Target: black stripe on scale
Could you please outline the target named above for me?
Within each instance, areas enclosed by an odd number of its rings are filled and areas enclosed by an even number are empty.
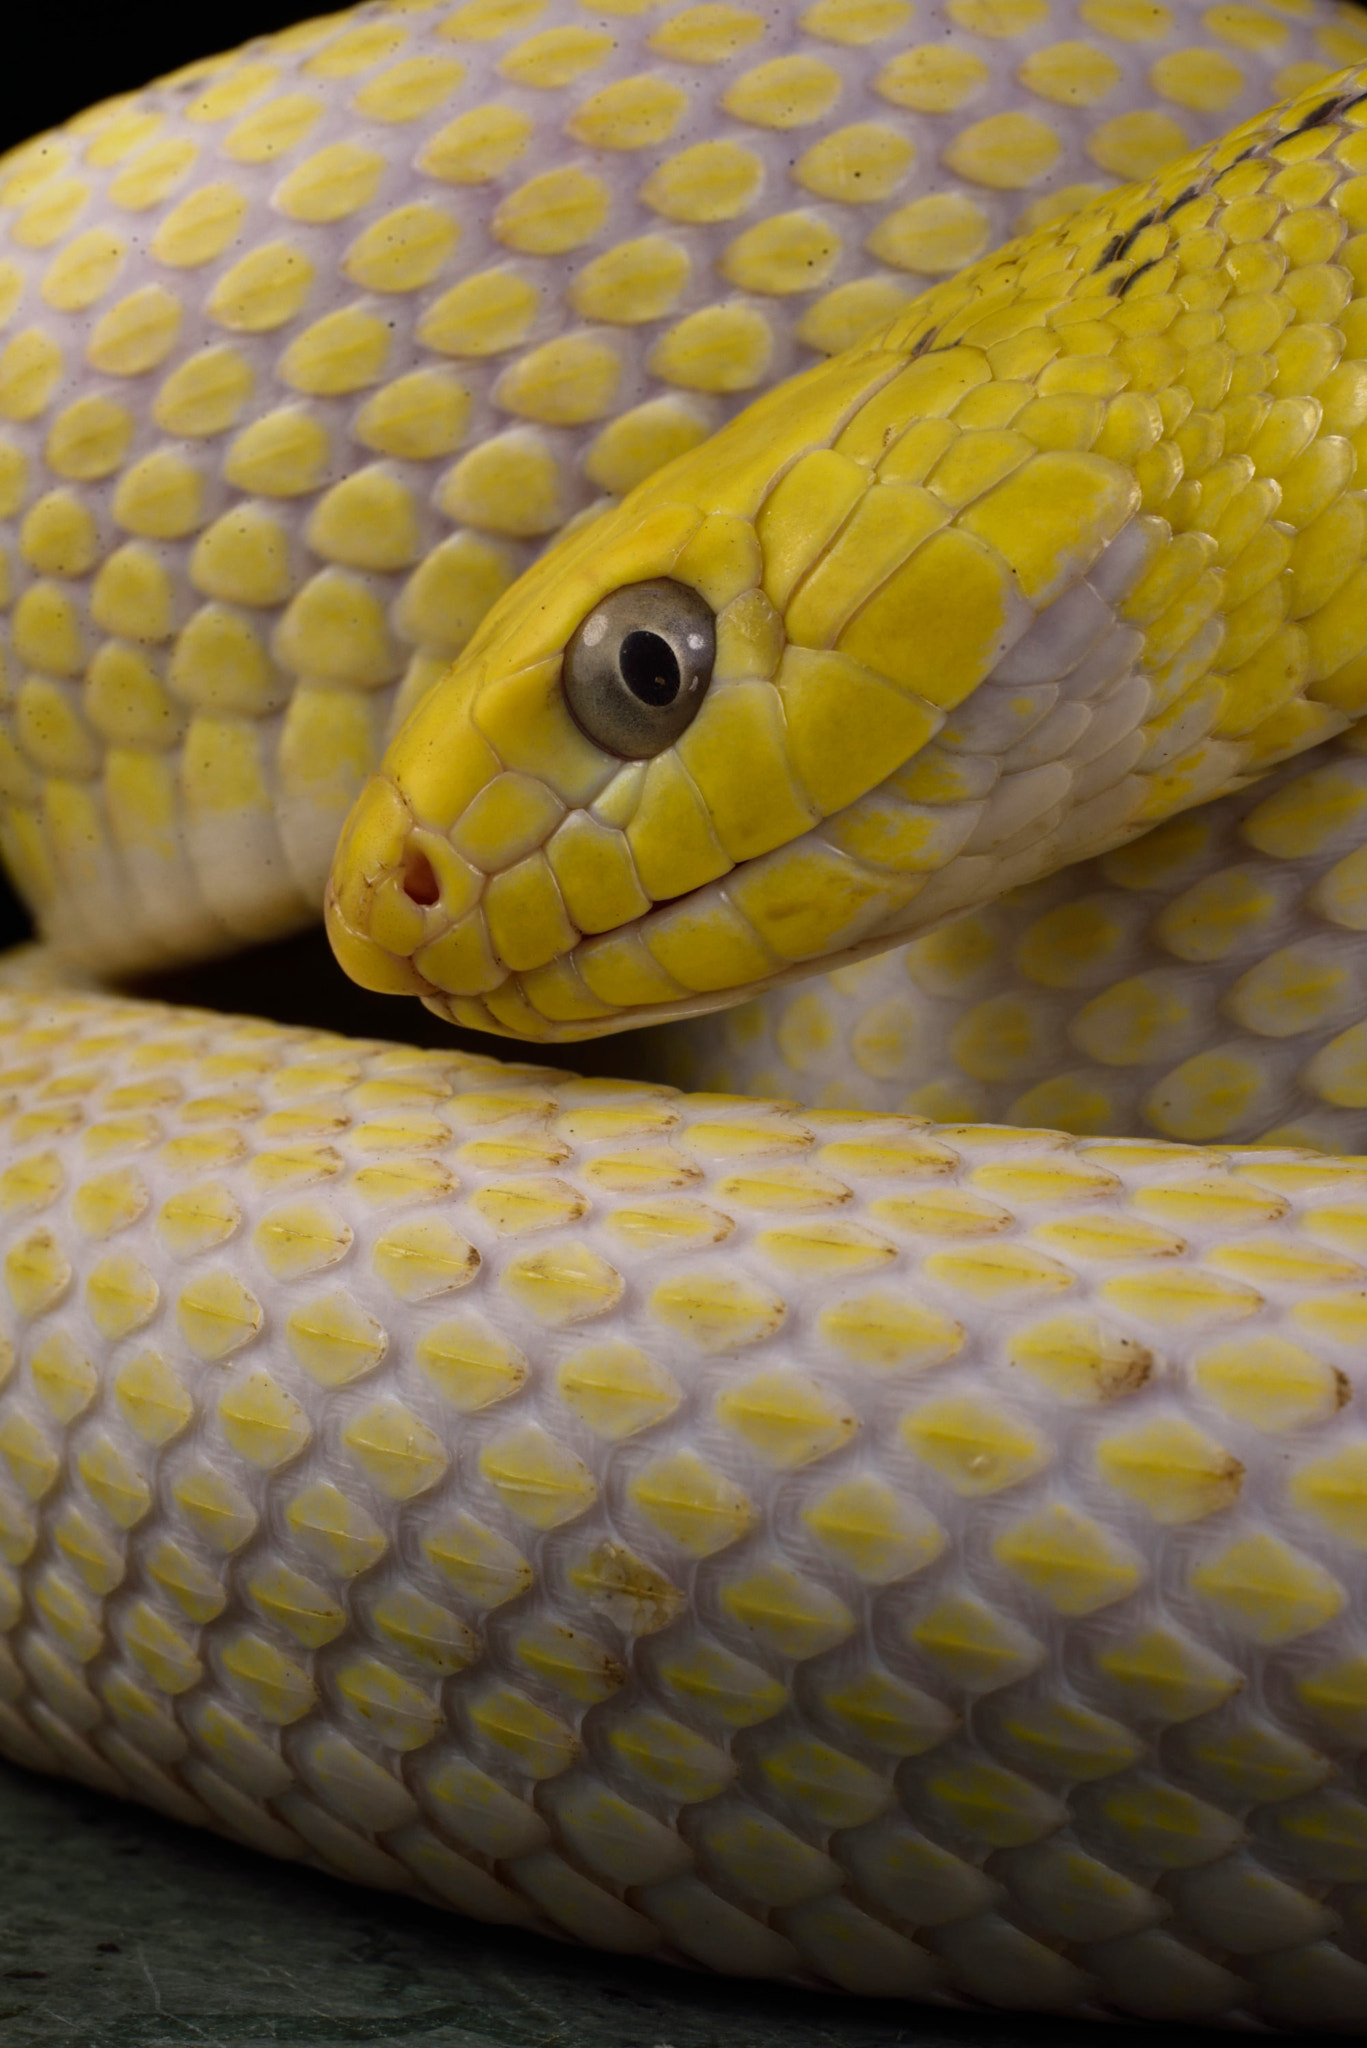
[[[939,331],[937,327],[931,327],[914,343],[908,353],[908,360],[913,360],[930,351]]]
[[[1144,228],[1157,222],[1166,223],[1183,207],[1210,191],[1224,174],[1235,165],[1267,153],[1277,140],[1306,131],[1336,119],[1352,108],[1367,102],[1367,90],[1349,95],[1326,99],[1311,111],[1292,129],[1277,137],[1266,137],[1249,145],[1208,181],[1199,181],[1187,187],[1164,208],[1141,216],[1128,231],[1113,236],[1104,247],[1093,267],[1094,276],[1122,259]],[[1136,279],[1153,265],[1149,262],[1113,286],[1118,296],[1123,296]]]
[[[1138,218],[1120,238],[1110,261],[1121,260],[1128,252],[1140,234],[1157,220],[1158,216],[1155,211],[1149,211]]]
[[[1131,272],[1119,283],[1116,293],[1118,299],[1123,298],[1132,286],[1148,272],[1157,267],[1159,259],[1155,258],[1140,265]]]
[[[1204,194],[1200,184],[1192,184],[1169,203],[1156,217],[1159,222],[1167,223],[1183,207]]]
[[[1139,234],[1149,225],[1166,224],[1181,208],[1204,195],[1205,188],[1198,182],[1188,186],[1163,208],[1143,216],[1127,231],[1115,235],[1104,247],[1093,268],[1094,276],[1123,258]],[[1133,281],[1131,277],[1117,288],[1122,291]]]
[[[1340,110],[1340,102],[1335,98],[1330,98],[1304,116],[1287,134],[1295,135],[1324,124],[1335,117]]]
[[[1286,135],[1296,135],[1335,120],[1352,107],[1362,104],[1367,98],[1367,91],[1354,94],[1328,98],[1301,119],[1293,129],[1286,131]]]
[[[1166,216],[1151,211],[1139,217],[1128,230],[1116,234],[1105,245],[1093,267],[1094,276],[1122,260],[1143,230]],[[1113,289],[1124,289],[1113,285]]]

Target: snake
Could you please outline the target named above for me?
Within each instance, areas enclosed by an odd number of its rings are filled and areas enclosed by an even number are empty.
[[[1328,0],[726,0],[457,0],[311,20],[96,108],[0,160],[0,847],[46,943],[6,964],[0,1017],[0,1753],[358,1883],[612,1952],[848,1994],[1107,2018],[1359,2031],[1367,2021],[1367,1656],[1359,1565],[1367,1545],[1367,1166],[1367,500],[1352,485],[1367,423],[1367,28]],[[322,911],[343,968],[468,1034],[427,1049],[338,1033],[326,988],[308,1026],[151,1001],[137,976],[300,931]],[[559,1046],[650,1025],[650,1078],[573,1073]]]

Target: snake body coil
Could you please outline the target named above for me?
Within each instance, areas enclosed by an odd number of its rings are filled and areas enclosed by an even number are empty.
[[[0,840],[55,946],[107,973],[290,929],[315,911],[348,807],[328,900],[338,951],[359,976],[489,1028],[559,1039],[774,991],[684,1043],[699,1071],[821,1098],[809,1109],[371,1043],[79,992],[0,993],[0,1751],[361,1881],[615,1949],[860,1991],[1068,2012],[1359,2029],[1367,2022],[1367,1698],[1366,1171],[1349,1157],[1365,1103],[1367,522],[1354,471],[1367,419],[1367,78],[1329,74],[1367,49],[1354,13],[1098,0],[820,0],[798,12],[471,0],[315,22],[80,120],[0,165],[0,463],[8,584]],[[511,586],[541,541],[621,492],[628,496]],[[745,398],[819,354],[835,358],[727,425]],[[1033,238],[950,276],[1015,228]],[[1086,890],[1050,871],[1091,854]],[[987,1126],[990,1113],[1081,1132]]]

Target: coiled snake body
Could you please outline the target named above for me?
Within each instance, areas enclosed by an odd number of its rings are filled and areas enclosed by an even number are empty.
[[[675,1042],[706,1096],[52,988],[2,996],[0,1750],[350,1877],[616,1949],[860,1991],[1084,2013],[1358,2028],[1367,2020],[1366,1476],[1367,1176],[1351,1154],[1366,1101],[1367,511],[1353,481],[1367,414],[1367,80],[1353,11],[1118,0],[818,0],[805,10],[470,0],[317,21],[86,116],[0,165],[0,496],[6,552],[3,849],[59,954],[108,976],[291,929],[327,899],[335,948],[353,974],[477,1026],[548,1041],[757,1001]]]

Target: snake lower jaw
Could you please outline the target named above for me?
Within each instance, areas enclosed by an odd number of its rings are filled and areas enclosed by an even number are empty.
[[[525,1044],[580,1044],[659,1024],[672,1024],[713,1013],[718,1009],[751,1000],[773,984],[757,984],[720,1000],[700,997],[638,1015],[560,1024],[543,1021],[535,1034],[519,1030],[502,1020],[480,999],[454,997],[437,992],[420,997],[424,1008],[448,1024]]]

